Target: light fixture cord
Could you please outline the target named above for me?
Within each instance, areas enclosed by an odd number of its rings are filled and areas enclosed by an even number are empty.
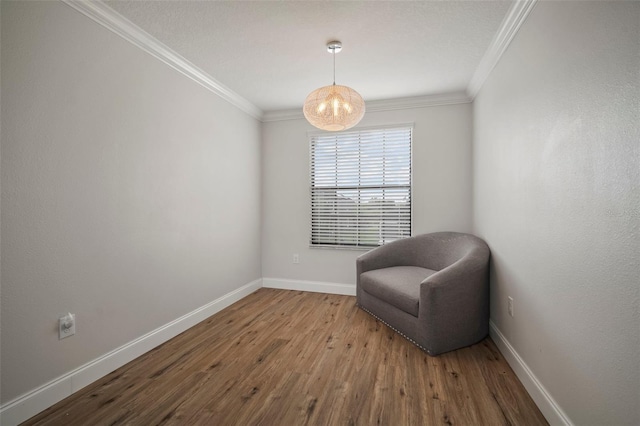
[[[336,51],[335,46],[332,50],[333,56],[333,84],[335,87],[335,63]]]

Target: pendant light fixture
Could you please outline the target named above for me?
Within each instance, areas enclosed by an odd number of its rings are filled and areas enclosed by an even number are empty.
[[[334,74],[333,85],[321,87],[310,93],[305,100],[303,108],[304,115],[310,124],[320,129],[330,131],[339,131],[351,128],[357,124],[363,118],[365,111],[365,106],[363,98],[354,90],[349,87],[335,84],[335,54],[341,51],[342,46],[340,41],[332,41],[327,44],[327,50],[333,54],[333,68]]]

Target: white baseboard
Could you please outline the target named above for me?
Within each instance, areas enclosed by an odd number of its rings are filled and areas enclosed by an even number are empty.
[[[322,282],[298,280],[271,278],[263,278],[262,283],[263,287],[269,288],[304,291],[355,296],[356,294],[356,286],[351,284],[346,284]]]
[[[0,409],[0,425],[7,426],[17,425],[51,406],[70,395],[172,338],[207,318],[254,292],[262,287],[262,279],[258,279],[235,290],[177,319],[146,334],[66,374],[3,405]]]
[[[492,339],[528,392],[551,426],[552,425],[561,425],[572,426],[573,424],[568,417],[537,378],[506,338],[492,321],[490,321],[490,335]]]
[[[288,279],[263,278],[254,281],[203,306],[70,372],[5,404],[0,407],[0,425],[11,426],[19,424],[102,377],[181,333],[214,314],[247,296],[262,287],[356,296],[356,285]],[[505,358],[551,425],[573,425],[568,417],[546,390],[495,324],[490,321],[490,335]]]

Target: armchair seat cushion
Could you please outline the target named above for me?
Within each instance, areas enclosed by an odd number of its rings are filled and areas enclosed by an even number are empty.
[[[436,273],[437,271],[421,267],[413,266],[395,266],[385,268],[372,270],[362,273],[360,283],[362,290],[413,316],[418,317],[420,292],[420,285],[423,280]]]

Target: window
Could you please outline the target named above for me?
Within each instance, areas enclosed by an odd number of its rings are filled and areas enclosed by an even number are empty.
[[[374,247],[411,235],[411,151],[412,131],[411,127],[402,127],[316,134],[310,135],[311,237],[311,246]]]

